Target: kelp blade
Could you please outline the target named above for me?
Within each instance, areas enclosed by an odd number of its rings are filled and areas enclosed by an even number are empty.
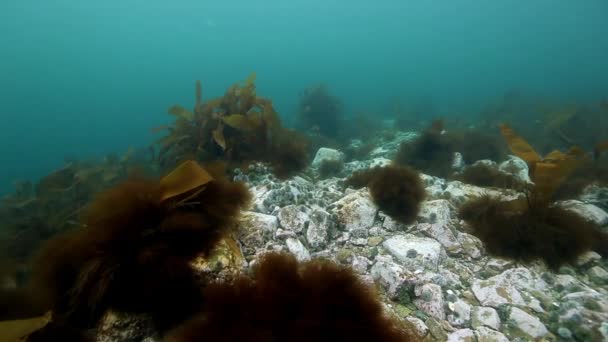
[[[196,162],[188,159],[167,175],[161,179],[160,183],[162,191],[161,197],[161,201],[163,201],[188,192],[195,189],[199,188],[213,180],[213,177],[203,168]]]
[[[0,323],[0,341],[7,342],[14,342],[25,341],[28,335],[44,327],[52,321],[52,313],[49,311],[43,316],[20,320],[2,321]]]
[[[537,162],[541,160],[540,156],[528,142],[520,136],[516,134],[512,128],[505,124],[500,124],[500,130],[502,135],[510,149],[512,153],[521,158],[529,164],[527,165],[532,165]]]

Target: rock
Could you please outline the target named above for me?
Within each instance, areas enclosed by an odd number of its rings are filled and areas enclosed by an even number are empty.
[[[441,286],[434,284],[429,283],[421,286],[416,286],[415,290],[415,294],[417,297],[413,302],[416,307],[420,310],[435,318],[440,320],[444,320],[445,318],[444,301]]]
[[[527,163],[522,159],[516,156],[510,155],[508,160],[501,163],[498,167],[499,170],[512,175],[520,181],[524,183],[531,184],[532,182],[529,176],[529,169]]]
[[[451,211],[450,204],[447,200],[442,199],[436,200],[424,201],[421,206],[418,216],[418,221],[421,222],[432,223],[436,223],[444,225],[448,225],[451,219]]]
[[[145,315],[130,314],[108,311],[102,318],[98,327],[95,342],[102,342],[127,341],[138,341],[147,340],[151,342],[156,341],[163,341],[154,328],[154,325],[151,319]]]
[[[457,236],[458,243],[460,248],[464,251],[464,253],[473,259],[477,259],[481,258],[482,254],[481,252],[483,244],[478,238],[470,234],[464,233],[459,233]]]
[[[577,200],[568,200],[559,202],[557,203],[562,207],[578,214],[587,220],[596,224],[600,226],[608,225],[608,213],[600,208],[592,204],[585,203]]]
[[[425,322],[432,336],[438,341],[447,341],[448,336],[444,330],[443,325],[442,327],[441,321],[439,321],[433,317],[429,317]]]
[[[453,171],[458,172],[459,172],[465,168],[465,162],[463,157],[461,153],[459,152],[455,152],[453,156],[452,164],[451,167]]]
[[[411,327],[414,331],[417,337],[422,337],[426,336],[429,330],[425,323],[420,319],[416,317],[410,316],[408,316],[403,319],[411,326]]]
[[[369,168],[380,167],[384,167],[392,164],[392,161],[389,159],[381,157],[377,158],[372,159],[369,165]]]
[[[533,316],[522,310],[516,307],[512,307],[509,315],[509,319],[511,323],[510,327],[513,331],[513,335],[522,335],[526,338],[535,339],[541,338],[549,333],[544,325],[537,317]]]
[[[278,183],[274,183],[271,188],[264,196],[262,206],[266,211],[264,212],[268,213],[276,207],[280,208],[287,205],[312,204],[310,203],[313,199],[312,192],[314,188],[313,184],[309,181],[301,177],[297,176],[290,179],[290,180]]]
[[[378,210],[372,201],[367,189],[361,189],[345,196],[333,205],[336,207],[335,211],[338,222],[346,231],[350,231],[358,229],[368,229],[373,226],[376,215]]]
[[[463,183],[459,181],[452,181],[448,183],[447,182],[447,186],[443,192],[442,196],[456,206],[459,206],[471,199],[480,197],[486,195],[501,197],[502,193],[496,190],[492,189],[488,189],[467,184]]]
[[[499,316],[497,312],[494,308],[489,307],[473,306],[471,315],[472,321],[471,320],[472,327],[476,329],[483,326],[491,328],[495,330],[500,330],[500,320]]]
[[[389,216],[384,214],[384,213],[379,212],[379,216],[383,218],[383,220],[382,227],[388,231],[393,232],[401,231],[405,231],[407,230],[405,225],[396,221]]]
[[[385,289],[389,298],[396,298],[398,291],[405,283],[411,274],[403,267],[395,263],[390,256],[377,255],[375,259],[376,261],[372,267],[370,272],[374,280],[378,281]]]
[[[509,340],[505,335],[500,332],[490,329],[486,327],[480,327],[475,330],[475,334],[477,338],[477,342],[509,342]]]
[[[297,233],[303,232],[310,219],[309,215],[307,214],[308,208],[304,206],[289,205],[280,209],[277,215],[279,221],[282,228]]]
[[[528,293],[533,291],[544,292],[547,288],[547,284],[538,276],[532,274],[528,269],[520,267],[507,270],[500,274],[484,280],[477,279],[473,280],[471,289],[476,297],[483,306],[490,306],[496,308],[503,304],[508,304],[528,307],[538,312],[544,312],[538,300]]]
[[[366,257],[362,256],[355,256],[352,258],[352,262],[351,266],[354,271],[359,274],[366,274],[368,268],[371,263]]]
[[[306,261],[310,260],[310,254],[308,250],[306,248],[300,241],[300,240],[293,238],[289,238],[286,240],[286,244],[289,251],[291,253],[295,256],[298,261]]]
[[[344,161],[344,154],[337,150],[325,147],[321,147],[317,152],[314,159],[312,163],[312,167],[317,168],[319,167],[321,163],[325,160],[332,161]]]
[[[448,308],[452,311],[448,316],[448,321],[452,326],[462,327],[467,325],[471,319],[471,305],[464,301],[459,298],[456,302],[452,303],[448,303]]]
[[[310,247],[314,250],[318,250],[324,248],[327,242],[330,229],[332,225],[331,216],[329,213],[324,210],[320,209],[315,209],[309,214],[310,221],[306,230],[306,239]]]
[[[243,253],[248,256],[255,254],[256,249],[264,248],[266,242],[273,237],[278,228],[278,220],[275,216],[252,212],[244,212],[241,216],[239,227],[237,234],[237,238],[242,244]]]
[[[440,260],[441,254],[441,244],[434,240],[434,239],[419,237],[409,234],[403,235],[396,235],[384,241],[383,247],[403,265],[409,268],[421,267],[436,270]]]
[[[337,201],[344,196],[343,186],[338,183],[342,180],[335,178],[331,178],[323,180],[317,182],[312,192],[312,197],[310,201],[312,204],[312,206],[316,206],[324,208]]]
[[[588,186],[584,189],[583,193],[580,197],[581,200],[587,203],[593,204],[601,208],[606,211],[608,211],[608,187],[599,186],[596,184]]]
[[[588,276],[591,281],[599,285],[603,285],[608,284],[608,273],[606,270],[599,266],[594,266],[587,271]]]
[[[369,237],[367,241],[367,243],[370,247],[374,247],[379,245],[383,242],[383,238],[381,237],[376,236],[372,237]]]
[[[474,342],[476,341],[474,332],[470,329],[461,329],[453,332],[448,335],[447,341],[450,342]]]
[[[422,223],[417,226],[417,229],[422,232],[426,235],[436,240],[445,248],[448,253],[452,254],[456,254],[462,252],[462,248],[459,242],[454,233],[447,224],[439,223]]]
[[[601,255],[593,251],[588,251],[579,256],[579,257],[576,262],[577,267],[578,266],[585,266],[589,264],[591,264],[602,259]]]

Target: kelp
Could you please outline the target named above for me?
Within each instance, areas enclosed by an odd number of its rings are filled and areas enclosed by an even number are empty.
[[[0,321],[0,340],[4,342],[21,342],[26,341],[29,335],[38,330],[43,328],[52,321],[52,314],[50,311],[42,316],[25,319],[6,321]]]
[[[529,173],[534,185],[531,189],[526,189],[526,198],[509,201],[486,196],[470,200],[461,207],[459,216],[470,225],[473,234],[482,240],[489,253],[501,257],[505,257],[525,262],[543,260],[550,269],[556,270],[564,264],[574,263],[581,254],[589,250],[594,250],[604,256],[608,253],[608,234],[602,232],[596,223],[562,206],[550,203],[558,190],[579,167],[592,160],[581,148],[571,147],[567,152],[553,151],[543,157],[524,139],[508,126],[504,124],[500,126],[503,137],[513,153],[523,159],[529,165]]]
[[[203,101],[202,88],[197,80],[195,94],[196,102],[193,112],[188,111],[177,105],[172,106],[169,111],[177,120],[167,128],[168,134],[158,141],[159,149],[158,161],[164,169],[171,168],[181,161],[188,159],[204,162],[216,160],[224,160],[230,165],[240,165],[246,162],[260,161],[270,163],[278,174],[286,177],[301,170],[307,165],[308,157],[306,147],[308,143],[305,138],[283,127],[280,119],[274,108],[271,100],[257,96],[254,72],[241,84],[235,84],[228,88],[223,96]],[[294,163],[293,160],[279,159],[276,155],[288,156],[292,159],[300,159],[301,163]],[[286,162],[291,167],[284,167]],[[291,143],[284,144],[285,140]]]
[[[187,161],[159,180],[128,180],[98,195],[87,208],[80,228],[57,236],[47,242],[34,259],[28,290],[36,307],[49,309],[70,327],[84,329],[94,326],[102,314],[110,308],[120,311],[150,314],[159,329],[167,328],[197,309],[202,299],[200,295],[201,279],[194,273],[191,264],[197,256],[209,257],[217,244],[233,230],[239,213],[248,203],[250,196],[244,184],[214,178],[194,161]]]
[[[506,123],[500,126],[501,133],[512,153],[521,158],[528,164],[530,177],[534,184],[533,191],[534,199],[548,202],[554,193],[566,180],[588,157],[584,151],[577,147],[572,147],[566,153],[556,150],[551,152],[542,158],[525,139],[518,135]]]
[[[81,161],[72,161],[61,168],[40,179],[36,184],[26,181],[16,183],[15,191],[0,201],[0,258],[12,260],[18,263],[26,260],[32,252],[36,250],[40,243],[59,233],[78,228],[80,216],[86,206],[92,199],[95,194],[116,184],[141,169],[140,165],[147,163],[149,159],[142,159],[139,152],[134,150],[130,150],[122,156],[107,156],[103,160]]]
[[[301,91],[296,119],[296,127],[303,131],[317,130],[322,136],[329,137],[335,137],[341,129],[344,122],[343,111],[343,104],[338,98],[330,93],[326,84],[318,84],[309,87]]]

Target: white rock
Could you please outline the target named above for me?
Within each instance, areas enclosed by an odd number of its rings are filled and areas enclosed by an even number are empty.
[[[446,184],[448,185],[443,192],[443,196],[456,206],[459,206],[467,201],[471,199],[480,197],[486,195],[496,196],[500,196],[501,194],[498,190],[483,188],[468,184],[463,183],[459,181],[452,181]]]
[[[446,199],[436,200],[424,201],[421,205],[420,210],[418,214],[418,218],[419,222],[436,223],[445,225],[449,224],[451,217],[451,211],[450,204]]]
[[[464,253],[474,259],[479,259],[482,255],[481,251],[483,243],[476,237],[470,234],[461,232],[457,236],[458,243],[462,250],[464,250]]]
[[[244,229],[249,230],[257,229],[270,236],[274,234],[278,227],[278,220],[276,216],[252,212],[244,212],[241,216],[240,224]]]
[[[405,231],[407,227],[403,224],[396,221],[389,216],[383,213],[379,213],[379,216],[384,218],[383,221],[382,227],[388,231],[394,232],[397,231]]]
[[[374,204],[366,188],[365,188],[349,194],[333,204],[336,208],[335,211],[338,222],[348,231],[359,229],[368,229],[372,227],[378,210]]]
[[[499,316],[497,312],[494,308],[489,307],[473,306],[471,315],[472,319],[472,327],[477,329],[480,327],[485,326],[496,330],[500,330],[500,320]]]
[[[366,257],[362,256],[354,256],[351,266],[354,271],[359,274],[367,274],[367,270],[368,266],[372,263]]]
[[[392,164],[392,161],[389,159],[381,157],[379,157],[371,160],[369,167],[371,168],[378,167],[384,167]]]
[[[334,161],[343,161],[344,157],[343,153],[337,150],[329,148],[323,147],[321,147],[317,152],[314,159],[312,163],[312,167],[316,168],[320,166],[321,162],[325,160]]]
[[[500,332],[490,329],[486,327],[480,327],[475,330],[475,334],[477,338],[477,342],[509,342],[509,340],[505,335]]]
[[[436,240],[445,248],[447,252],[452,253],[458,253],[462,252],[462,248],[460,243],[454,233],[447,224],[441,223],[422,223],[417,226],[418,230],[422,232],[426,235]]]
[[[266,185],[260,185],[249,188],[249,190],[252,195],[252,206],[254,211],[262,213],[267,213],[269,210],[264,203],[270,192],[270,188]]]
[[[453,156],[452,164],[451,166],[452,170],[456,171],[456,172],[460,171],[465,167],[465,163],[462,154],[459,152],[455,152]]]
[[[298,239],[293,238],[289,238],[286,240],[286,244],[289,251],[291,253],[295,256],[298,261],[305,261],[310,260],[310,254],[308,250],[306,248]]]
[[[471,319],[471,305],[464,301],[460,299],[453,303],[449,303],[448,306],[452,312],[448,316],[448,322],[454,326],[461,327],[466,326]]]
[[[448,335],[447,341],[450,342],[475,342],[475,335],[472,329],[461,329],[453,332]]]
[[[256,250],[264,247],[267,241],[271,240],[276,234],[278,227],[278,220],[275,216],[252,212],[244,212],[241,216],[237,233],[237,239],[241,242],[243,253],[247,256],[255,254]]]
[[[601,260],[602,256],[597,253],[593,251],[587,251],[579,256],[576,262],[577,267],[578,266],[585,266],[585,265],[593,263],[593,262]]]
[[[523,295],[524,292],[537,291],[541,293],[546,290],[547,284],[539,277],[531,273],[531,271],[525,268],[513,268],[491,278],[484,280],[475,279],[472,283],[471,289],[475,296],[483,306],[490,306],[495,308],[502,304],[509,304],[522,306],[526,306],[538,312],[544,312],[538,300],[529,294]]]
[[[407,267],[423,267],[436,270],[441,256],[441,244],[434,239],[419,237],[409,234],[403,235],[396,235],[384,241],[383,245],[389,253],[395,257],[401,264]]]
[[[519,180],[525,183],[531,184],[532,182],[529,176],[529,169],[527,163],[522,159],[516,156],[510,155],[508,160],[503,162],[498,166],[499,170],[512,175]]]
[[[427,314],[440,320],[444,320],[445,318],[444,300],[442,290],[440,285],[428,283],[421,286],[416,286],[415,291],[416,298],[413,302],[416,307]]]
[[[277,216],[282,228],[286,230],[292,231],[297,233],[301,233],[310,219],[309,215],[307,213],[307,208],[303,206],[292,205],[288,205],[280,209]]]
[[[548,331],[544,325],[537,317],[533,316],[522,310],[516,307],[512,307],[509,315],[509,319],[515,323],[517,329],[529,337],[529,338],[536,339],[540,338],[548,334]]]
[[[595,266],[593,267],[587,271],[588,276],[589,274],[589,279],[600,284],[603,284],[608,283],[608,271],[599,266]]]
[[[559,202],[560,206],[578,214],[587,220],[595,223],[600,226],[608,224],[608,213],[603,210],[595,205],[586,203],[576,200],[568,200]]]
[[[416,335],[421,337],[426,336],[429,330],[425,323],[420,319],[416,317],[411,316],[407,316],[406,318],[405,316],[405,320],[409,322],[412,327],[415,331]]]
[[[395,263],[390,256],[378,255],[375,259],[376,261],[372,267],[370,272],[374,280],[378,281],[385,289],[390,298],[397,298],[397,292],[410,276],[411,274],[403,267]]]
[[[306,233],[306,238],[309,246],[314,250],[321,249],[326,245],[328,237],[328,233],[331,225],[331,219],[329,213],[321,209],[314,209],[310,214],[310,221],[307,228]]]

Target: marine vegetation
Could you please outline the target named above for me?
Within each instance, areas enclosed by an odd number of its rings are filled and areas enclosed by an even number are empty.
[[[205,290],[206,302],[202,313],[170,333],[168,340],[173,342],[210,341],[395,341],[404,342],[414,340],[410,333],[396,321],[385,316],[382,306],[371,289],[361,281],[353,271],[328,261],[316,260],[300,263],[292,255],[271,253],[264,255],[256,265],[252,276],[242,276],[231,283],[211,283]]]
[[[395,220],[402,223],[408,224],[413,222],[416,218],[420,209],[420,205],[426,195],[425,189],[421,179],[419,173],[411,168],[402,166],[391,165],[356,172],[346,180],[346,184],[355,188],[359,188],[367,186],[374,202],[378,208]]]
[[[473,234],[481,239],[489,253],[499,256],[525,262],[542,259],[550,269],[556,270],[564,264],[573,262],[583,253],[589,250],[594,250],[603,255],[608,255],[608,235],[602,232],[596,224],[560,205],[551,203],[552,195],[585,158],[584,152],[577,148],[572,148],[567,152],[553,151],[543,158],[521,137],[506,125],[501,125],[501,131],[512,152],[523,159],[528,163],[530,176],[535,185],[526,191],[526,198],[509,201],[487,196],[471,200],[463,205],[460,210],[460,217],[470,225]]]
[[[307,132],[310,131],[317,131],[321,136],[328,137],[335,137],[337,132],[341,131],[344,120],[343,115],[343,104],[338,98],[330,94],[328,87],[324,84],[319,84],[304,89],[300,94],[299,105],[296,118],[296,126],[299,130]]]
[[[42,178],[36,185],[28,181],[18,182],[14,193],[0,200],[0,260],[9,260],[17,264],[24,264],[31,254],[39,247],[42,242],[59,233],[73,229],[78,228],[80,216],[95,194],[112,186],[143,169],[144,161],[139,160],[134,149],[119,157],[108,156],[101,161],[71,161],[63,167]]]
[[[608,186],[608,157],[603,154],[608,150],[608,141],[604,141],[597,144],[593,152],[593,158],[586,158],[567,180],[558,188],[554,196],[557,199],[569,199],[579,197],[587,187],[593,184],[600,186]]]
[[[466,163],[472,163],[478,160],[487,159],[496,160],[501,158],[504,154],[503,148],[497,143],[497,138],[473,129],[463,129],[446,132],[443,120],[436,120],[413,141],[406,141],[401,144],[394,158],[394,162],[400,165],[408,165],[427,174],[444,178],[450,178],[453,173],[454,154],[460,151]]]
[[[234,228],[239,211],[247,205],[251,195],[244,185],[214,178],[194,162],[187,161],[159,181],[149,180],[128,180],[98,195],[83,217],[82,227],[54,237],[45,244],[35,258],[27,288],[33,315],[52,310],[58,321],[74,328],[91,328],[106,310],[114,309],[119,311],[150,314],[161,331],[170,327],[197,311],[202,300],[200,288],[205,279],[198,279],[190,263],[197,256],[208,256],[219,241]]]
[[[321,160],[318,170],[320,179],[326,179],[331,177],[336,176],[343,170],[344,166],[344,162],[341,160],[327,159]]]
[[[549,100],[529,96],[513,91],[504,95],[500,100],[484,109],[478,121],[479,127],[486,130],[492,130],[502,122],[510,122],[513,128],[521,134],[529,138],[529,142],[542,154],[548,153],[554,149],[564,150],[575,145],[590,151],[596,143],[608,136],[608,108],[601,103],[597,104],[555,103]]]
[[[520,201],[510,202],[490,197],[480,197],[464,204],[460,210],[460,218],[466,221],[472,227],[472,233],[482,240],[486,249],[490,254],[523,262],[530,262],[536,260],[543,260],[549,268],[556,271],[563,264],[574,263],[579,256],[589,250],[595,250],[605,256],[608,255],[608,236],[600,231],[596,224],[563,207],[535,204],[527,204]]]
[[[201,82],[197,81],[196,85],[194,110],[190,111],[178,105],[172,106],[168,112],[176,117],[175,122],[169,127],[160,127],[169,133],[158,141],[159,149],[158,159],[163,169],[170,169],[183,160],[195,160],[201,162],[216,160],[225,160],[230,167],[237,167],[254,161],[267,162],[273,167],[275,175],[281,178],[286,178],[303,169],[309,164],[308,141],[304,136],[282,126],[280,118],[275,111],[271,100],[257,96],[254,73],[242,84],[235,84],[229,88],[223,96],[203,102]]]
[[[443,120],[436,120],[412,142],[403,142],[400,146],[394,158],[394,162],[398,165],[405,165],[410,166],[425,173],[444,178],[448,177],[452,172],[452,165],[454,154],[457,150],[449,137],[445,135]]]
[[[493,187],[507,189],[517,189],[521,190],[528,186],[511,174],[502,171],[497,168],[484,163],[479,162],[472,165],[466,166],[463,171],[455,175],[454,178],[468,184],[470,184],[482,187]]]

